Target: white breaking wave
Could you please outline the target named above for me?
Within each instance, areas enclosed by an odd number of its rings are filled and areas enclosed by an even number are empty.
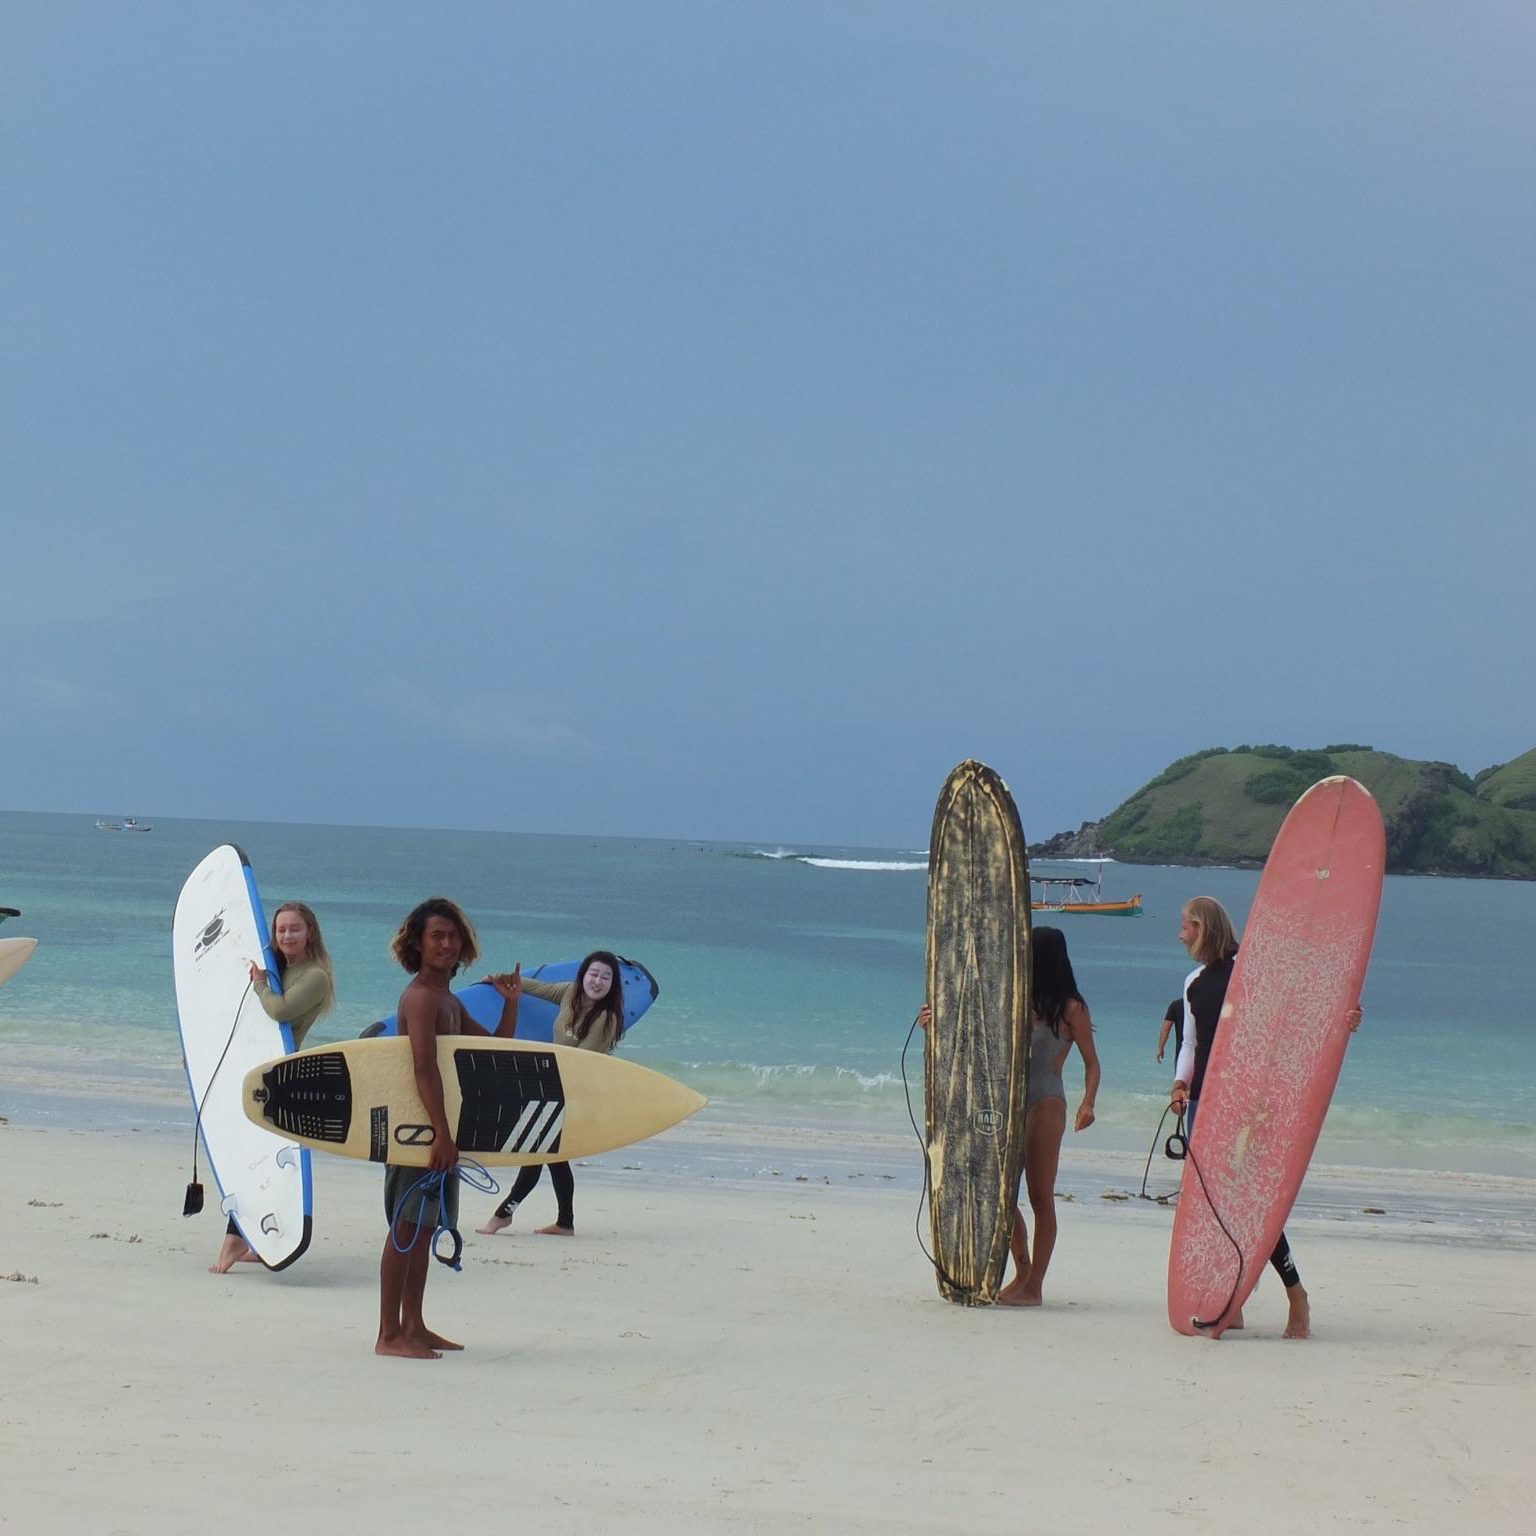
[[[903,860],[881,860],[842,858],[802,853],[796,850],[781,847],[774,849],[755,849],[750,857],[781,861],[797,862],[817,868],[842,870],[901,871],[925,870],[929,867],[926,854],[919,861]]]
[[[1115,863],[1119,862],[1111,857],[1063,858],[1042,856],[1030,862],[1035,863],[1066,864],[1078,864],[1093,865]]]
[[[814,867],[830,869],[853,870],[898,871],[926,870],[929,866],[926,860],[919,862],[836,859],[810,856],[800,856],[798,861]]]

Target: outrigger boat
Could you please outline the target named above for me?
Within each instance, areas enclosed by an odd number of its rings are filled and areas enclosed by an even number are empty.
[[[1139,893],[1127,900],[1106,902],[1102,898],[1102,861],[1095,876],[1047,877],[1030,875],[1031,885],[1040,887],[1039,898],[1031,901],[1031,912],[1092,915],[1138,916],[1142,914],[1142,899]],[[1078,899],[1079,892],[1083,893],[1083,899]]]

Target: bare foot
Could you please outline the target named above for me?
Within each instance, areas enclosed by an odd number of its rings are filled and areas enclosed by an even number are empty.
[[[414,1336],[416,1342],[424,1343],[429,1349],[441,1351],[462,1351],[465,1345],[450,1340],[429,1329],[424,1329],[421,1334]]]
[[[1244,1311],[1239,1307],[1229,1321],[1223,1322],[1219,1319],[1215,1322],[1202,1325],[1196,1320],[1192,1320],[1195,1336],[1217,1340],[1227,1331],[1244,1329]]]
[[[380,1336],[375,1345],[375,1355],[414,1359],[440,1359],[441,1355],[424,1343],[416,1339],[403,1336],[388,1338]]]
[[[1043,1296],[1041,1291],[1034,1288],[1026,1282],[1019,1288],[1017,1296],[1006,1299],[1000,1293],[999,1300],[1000,1304],[1022,1307],[1038,1307],[1043,1305]]]
[[[512,1217],[493,1214],[485,1224],[475,1229],[480,1235],[495,1235],[512,1225]]]
[[[535,1235],[550,1235],[575,1236],[574,1228],[553,1224],[536,1230]]]
[[[1013,1281],[998,1293],[997,1304],[1005,1306],[1015,1306],[1020,1307],[1042,1305],[1042,1298],[1039,1292],[1031,1292],[1027,1279],[1021,1278]]]
[[[1289,1307],[1289,1319],[1283,1335],[1285,1339],[1306,1339],[1310,1337],[1310,1304],[1305,1289],[1299,1284],[1287,1289],[1286,1293]]]
[[[227,1233],[224,1238],[216,1260],[209,1268],[209,1273],[220,1274],[228,1272],[236,1262],[259,1262],[256,1255],[244,1238],[236,1234]]]

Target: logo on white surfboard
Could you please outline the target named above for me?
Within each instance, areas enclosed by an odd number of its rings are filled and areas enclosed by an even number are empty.
[[[194,944],[193,953],[193,961],[199,961],[226,936],[230,931],[224,920],[225,909],[220,909],[208,923],[204,926]]]

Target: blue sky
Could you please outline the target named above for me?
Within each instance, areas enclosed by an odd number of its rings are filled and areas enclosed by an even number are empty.
[[[0,11],[0,657],[0,804],[7,808],[921,846],[940,781],[957,759],[980,755],[1010,779],[1032,838],[1103,814],[1175,756],[1213,743],[1358,741],[1477,769],[1535,746],[1536,224],[1536,12],[1521,4],[1296,4],[1275,15],[1223,4],[754,3],[91,5],[58,1]]]

